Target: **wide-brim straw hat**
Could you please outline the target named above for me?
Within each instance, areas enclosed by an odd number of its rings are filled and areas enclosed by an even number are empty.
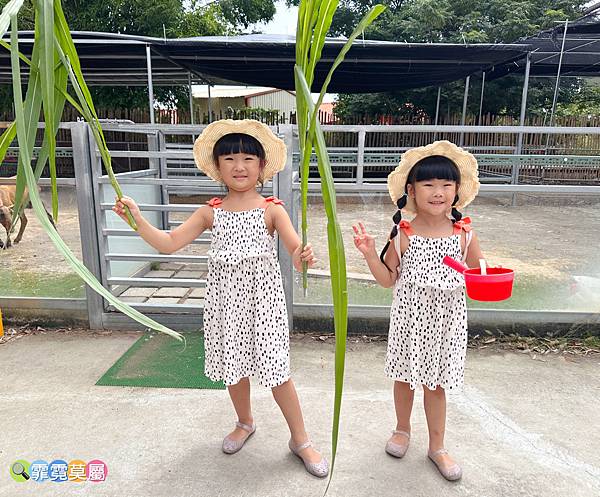
[[[217,141],[225,135],[239,133],[250,135],[259,141],[265,152],[265,163],[261,177],[263,182],[270,180],[275,174],[284,169],[287,159],[287,149],[285,143],[273,133],[267,125],[251,119],[237,120],[228,119],[216,121],[208,125],[194,143],[193,152],[196,165],[201,171],[216,181],[222,182],[222,178],[213,157],[213,150]]]
[[[468,205],[476,196],[479,190],[480,184],[478,176],[478,167],[476,158],[470,153],[448,141],[444,140],[434,142],[428,145],[411,149],[404,153],[399,164],[393,172],[388,175],[388,190],[394,203],[406,193],[406,183],[411,170],[417,162],[427,157],[437,155],[446,157],[454,162],[460,173],[460,183],[457,193],[459,199],[455,206],[458,210]],[[416,206],[413,198],[407,196],[407,203],[404,210],[411,214],[416,214]]]

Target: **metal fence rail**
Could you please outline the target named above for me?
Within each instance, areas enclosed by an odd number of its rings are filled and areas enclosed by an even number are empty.
[[[116,295],[121,295],[129,289],[186,288],[189,292],[202,290],[206,285],[205,275],[170,277],[148,274],[154,266],[164,263],[191,265],[201,273],[208,258],[203,254],[159,254],[145,247],[138,235],[127,227],[116,224],[112,208],[114,196],[107,176],[103,174],[100,155],[86,125],[80,122],[63,125],[72,135],[72,152],[75,169],[83,261],[102,283]],[[119,174],[119,181],[125,192],[136,192],[142,210],[161,229],[169,231],[182,224],[181,219],[173,219],[174,214],[191,213],[201,205],[202,197],[224,195],[221,186],[203,176],[195,166],[191,154],[191,143],[204,126],[180,125],[105,123],[104,131],[135,134],[145,138],[148,150],[111,150],[112,157],[145,161],[147,169]],[[560,128],[505,126],[336,126],[323,126],[325,132],[352,133],[356,135],[356,149],[331,149],[332,163],[339,173],[336,188],[340,195],[388,195],[384,177],[398,164],[403,148],[365,147],[369,133],[425,133],[438,138],[458,133],[507,135],[516,144],[520,135],[536,136],[569,135],[600,135],[600,128]],[[512,145],[472,147],[488,176],[480,191],[486,193],[507,193],[600,195],[600,182],[591,172],[586,184],[551,184],[559,180],[553,172],[567,169],[588,172],[599,168],[600,158],[596,156],[563,155],[559,156],[524,154]],[[277,195],[284,201],[294,223],[298,227],[300,186],[299,182],[297,141],[293,125],[281,125],[274,129],[288,144],[287,168],[265,187],[263,193]],[[193,304],[137,302],[131,304],[166,325],[183,328],[200,326],[202,303],[196,299]],[[532,322],[547,319],[565,323],[583,320],[600,320],[600,313],[528,311],[494,311],[479,310],[471,312],[479,319],[502,322],[518,320]],[[135,324],[106,304],[101,297],[88,289],[86,299],[87,313],[91,328],[129,327]],[[293,274],[291,261],[280,241],[279,254],[289,313],[293,310],[300,316],[330,315],[331,307],[293,303]],[[1,297],[0,306],[18,307],[22,301],[29,308],[33,307],[32,299]],[[195,204],[172,204],[169,200],[173,194],[199,196]],[[384,318],[389,311],[385,306],[369,306],[367,314]],[[206,247],[210,242],[210,233],[205,233],[193,242],[191,249]],[[320,194],[320,184],[312,177],[308,189],[314,195]],[[69,308],[69,299],[59,299],[61,308]],[[350,311],[351,316],[360,315],[362,307]],[[48,307],[46,299],[39,299],[40,308]],[[81,301],[72,301],[73,309],[80,309]],[[135,271],[124,274],[123,267],[133,267]],[[14,182],[8,179],[0,179],[0,184]]]

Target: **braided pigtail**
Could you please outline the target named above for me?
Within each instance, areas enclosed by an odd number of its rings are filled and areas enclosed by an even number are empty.
[[[462,219],[462,215],[457,209],[455,206],[456,204],[459,200],[459,196],[457,195],[456,195],[454,200],[452,209],[451,214],[453,223],[455,223],[461,220]]]
[[[391,231],[389,238],[380,255],[380,259],[385,265],[384,258],[385,254],[387,251],[392,240],[397,236],[398,232],[398,226],[401,220],[401,210],[406,206],[407,202],[407,196],[406,192],[403,196],[398,199],[396,203],[398,210],[393,216],[394,226]]]

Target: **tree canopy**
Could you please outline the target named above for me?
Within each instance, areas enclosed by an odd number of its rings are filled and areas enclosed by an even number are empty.
[[[212,1],[190,0],[61,0],[69,28],[73,31],[94,31],[170,38],[235,34],[239,34],[257,23],[271,21],[276,11],[274,0],[216,0]],[[121,108],[143,108],[148,106],[148,89],[136,87],[92,87],[91,91],[96,107]],[[162,103],[173,106],[178,105],[188,108],[187,88],[177,87],[169,88],[155,87],[155,98]],[[32,0],[26,0],[19,14],[19,30],[32,30],[34,25]],[[0,0],[0,10],[6,3],[10,0]],[[6,101],[8,97],[0,92],[0,99]]]
[[[557,21],[579,18],[588,2],[583,0],[345,0],[341,0],[332,24],[330,36],[348,36],[358,19],[372,6],[378,3],[386,5],[388,9],[365,31],[365,38],[391,41],[421,43],[512,43],[523,37],[534,35],[542,30],[556,26]],[[356,95],[341,95],[338,110],[341,114],[424,113],[434,115],[437,97],[437,87],[387,93]],[[483,113],[518,115],[521,97],[522,76],[509,76],[486,84]],[[528,101],[530,112],[541,113],[551,105],[554,81],[546,78],[531,80]],[[461,110],[464,85],[463,81],[445,85],[442,89],[442,113],[455,113]],[[560,104],[567,105],[579,97],[585,85],[580,79],[566,78],[561,81]],[[479,110],[479,93],[481,89],[481,79],[472,78],[468,111],[476,114]],[[298,4],[300,0],[288,0],[288,5]]]

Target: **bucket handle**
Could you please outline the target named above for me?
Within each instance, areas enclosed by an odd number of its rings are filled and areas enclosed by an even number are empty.
[[[442,262],[453,269],[462,274],[465,271],[469,268],[461,262],[460,262],[449,256],[445,256]]]

